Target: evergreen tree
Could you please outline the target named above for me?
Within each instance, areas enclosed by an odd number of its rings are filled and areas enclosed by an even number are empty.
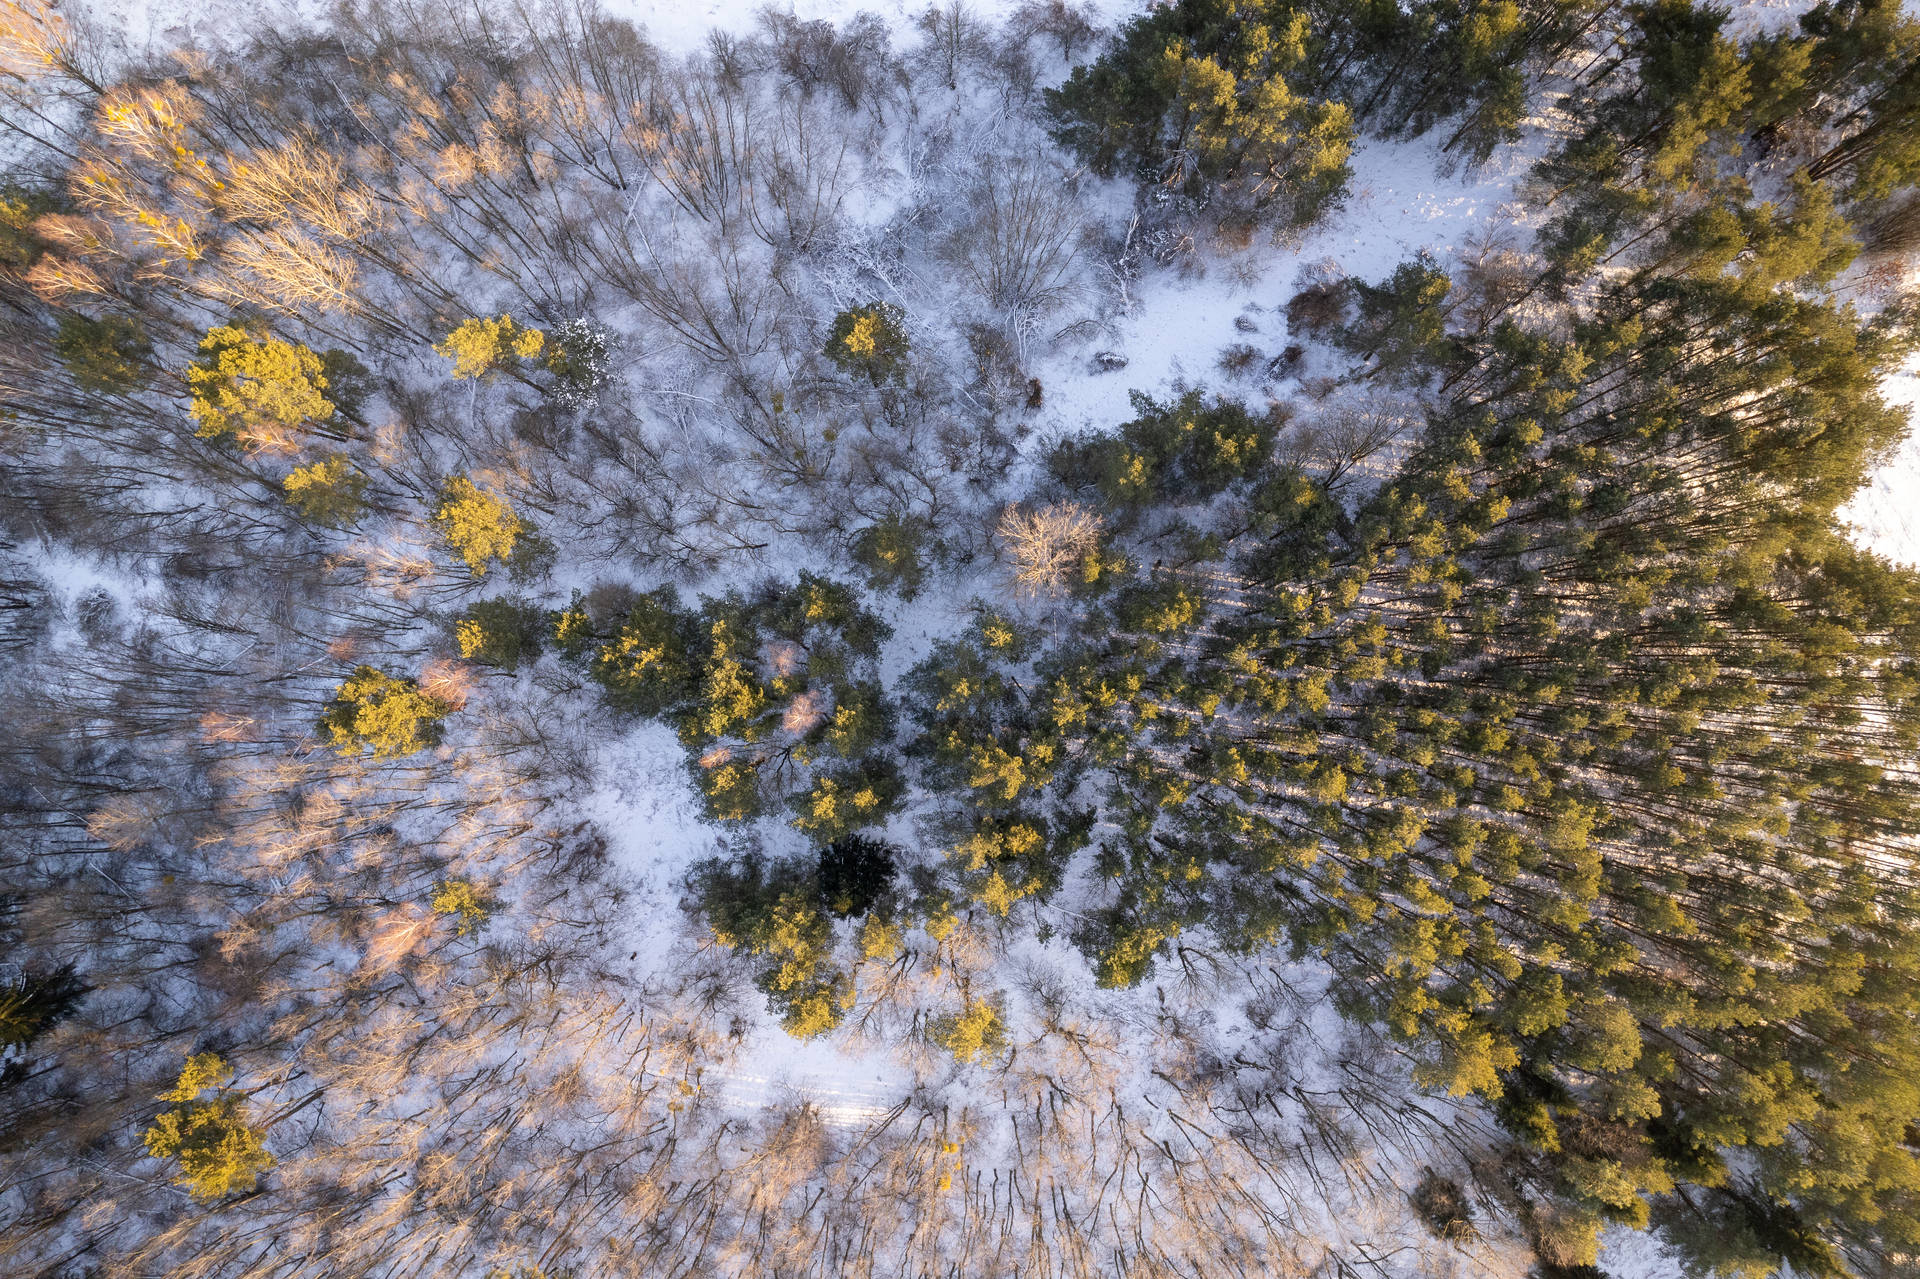
[[[470,318],[463,321],[434,346],[435,352],[454,362],[452,376],[457,379],[479,380],[540,357],[547,348],[547,335],[541,330],[520,325],[509,316],[503,314],[493,318]]]
[[[523,661],[530,661],[538,657],[544,639],[545,617],[540,610],[523,601],[511,598],[499,598],[474,602],[454,624],[454,639],[461,657],[513,673]]]
[[[874,387],[903,377],[911,344],[904,328],[904,313],[891,303],[877,301],[864,306],[845,310],[836,315],[829,332],[824,354],[843,369],[866,376]]]
[[[473,577],[483,576],[495,561],[506,562],[513,556],[519,539],[530,530],[503,497],[493,491],[481,488],[465,475],[449,476],[443,487],[432,519],[452,550],[466,563]]]
[[[769,862],[750,856],[731,866],[711,862],[695,870],[694,885],[717,942],[761,959],[757,981],[788,1033],[807,1039],[833,1030],[853,1000],[853,982],[833,963],[831,923],[819,907],[819,887],[809,868],[799,861]]]
[[[374,760],[385,760],[413,754],[439,742],[442,721],[453,709],[420,690],[415,679],[392,676],[372,666],[361,665],[338,688],[324,710],[317,727],[341,755],[356,755],[369,750]]]
[[[214,1053],[190,1055],[175,1087],[160,1097],[176,1104],[161,1113],[145,1135],[145,1147],[151,1157],[176,1160],[180,1169],[176,1180],[199,1200],[212,1201],[255,1188],[259,1177],[276,1165],[273,1156],[265,1149],[263,1131],[251,1123],[244,1097],[226,1086],[233,1075],[225,1060]]]
[[[1354,128],[1346,104],[1314,97],[1298,86],[1311,79],[1311,17],[1288,0],[1180,0],[1133,19],[1099,61],[1076,69],[1066,83],[1046,95],[1059,140],[1107,175],[1124,165],[1149,180],[1202,199],[1216,195],[1242,214],[1291,226],[1307,226],[1344,194]]]
[[[135,389],[145,377],[144,362],[152,352],[139,319],[109,314],[96,320],[74,312],[63,315],[52,347],[82,389],[118,395]]]
[[[293,469],[280,484],[286,500],[305,520],[336,527],[351,524],[365,508],[364,496],[368,480],[345,455],[331,454]]]
[[[70,965],[48,972],[29,972],[0,986],[0,1048],[19,1050],[29,1047],[43,1034],[76,1010],[91,988],[78,978]]]
[[[878,839],[853,833],[821,848],[818,859],[818,878],[823,909],[837,918],[865,915],[891,885],[894,877],[896,850]]]
[[[1581,1265],[1605,1221],[1643,1225],[1678,1197],[1749,1224],[1724,1236],[1819,1270],[1824,1245],[1867,1259],[1911,1250],[1920,1235],[1920,1159],[1904,1143],[1920,1029],[1897,991],[1914,963],[1920,888],[1900,844],[1920,819],[1920,788],[1898,764],[1920,739],[1912,644],[1920,637],[1920,579],[1851,547],[1830,520],[1905,424],[1878,397],[1878,376],[1913,344],[1899,312],[1864,326],[1848,311],[1729,274],[1677,279],[1641,273],[1607,288],[1565,336],[1546,337],[1510,324],[1463,344],[1410,289],[1384,293],[1368,330],[1417,374],[1445,355],[1446,389],[1402,472],[1347,520],[1298,475],[1226,477],[1213,556],[1132,575],[1095,608],[1081,641],[1038,664],[998,660],[983,638],[939,649],[909,685],[930,779],[989,815],[1057,802],[1095,760],[1108,772],[1096,877],[1108,890],[1076,933],[1105,985],[1133,984],[1196,929],[1244,950],[1286,939],[1327,955],[1349,1014],[1377,1020],[1411,1046],[1423,1086],[1490,1099],[1525,1150],[1558,1258]],[[1062,476],[1107,474],[1083,459],[1133,444],[1122,440],[1055,459]],[[1059,672],[1052,700],[1038,696],[1038,671]]]
[[[791,812],[793,826],[824,845],[885,821],[905,792],[904,779],[888,755],[893,714],[873,670],[889,629],[859,604],[849,587],[805,572],[791,587],[769,583],[750,596],[736,595],[707,600],[697,613],[683,608],[671,587],[634,597],[621,621],[601,633],[584,610],[563,612],[557,624],[563,651],[590,656],[588,670],[614,705],[637,714],[668,718],[675,724],[709,813],[723,822],[747,822],[783,807]]]
[[[196,435],[214,439],[232,437],[249,446],[287,447],[305,427],[329,420],[336,406],[325,394],[328,384],[320,357],[304,346],[254,334],[234,324],[211,329],[200,344],[198,359],[186,370],[192,416],[198,424]]]

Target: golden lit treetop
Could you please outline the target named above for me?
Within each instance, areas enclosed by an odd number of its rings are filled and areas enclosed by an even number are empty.
[[[446,483],[433,518],[450,546],[469,567],[474,577],[484,576],[492,560],[505,560],[512,554],[518,537],[527,527],[503,497],[489,490],[482,489],[466,476],[453,476]]]
[[[188,1056],[176,1085],[159,1098],[177,1104],[159,1114],[144,1136],[145,1149],[153,1157],[178,1161],[176,1181],[196,1198],[209,1201],[254,1188],[260,1175],[275,1166],[274,1156],[264,1148],[264,1130],[250,1123],[244,1096],[226,1087],[233,1073],[227,1062],[215,1052]]]
[[[439,740],[439,723],[453,708],[422,691],[415,680],[390,675],[372,666],[361,665],[339,687],[321,715],[319,727],[340,754],[353,755],[370,750],[375,760],[401,757],[429,747]]]
[[[198,437],[218,438],[230,435],[251,446],[288,445],[298,427],[331,418],[336,406],[324,394],[328,384],[319,355],[303,345],[256,336],[235,325],[212,328],[200,344],[200,355],[186,372]]]
[[[891,303],[876,302],[840,312],[830,328],[825,354],[837,364],[850,372],[864,374],[874,385],[903,375],[910,345],[903,312]]]
[[[546,334],[538,329],[520,325],[506,314],[491,318],[471,318],[464,321],[434,347],[437,353],[456,362],[451,375],[457,379],[479,379],[509,365],[517,359],[533,359],[541,355],[546,345]]]
[[[282,482],[282,490],[287,502],[308,519],[322,524],[339,524],[347,522],[362,509],[367,480],[344,455],[334,454],[293,469]]]

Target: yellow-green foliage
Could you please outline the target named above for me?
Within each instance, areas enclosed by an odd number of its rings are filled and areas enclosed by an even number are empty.
[[[757,720],[767,704],[766,694],[748,668],[735,657],[735,640],[725,620],[717,620],[711,626],[712,660],[704,682],[705,709],[693,725],[694,738],[717,738],[731,733],[752,741],[758,734]]]
[[[333,747],[345,756],[371,750],[374,759],[389,759],[411,754],[432,745],[438,738],[438,724],[452,709],[419,690],[415,680],[388,675],[374,667],[362,665],[339,688],[325,710],[318,725]]]
[[[333,455],[293,469],[282,483],[285,500],[305,518],[316,523],[335,524],[345,523],[362,509],[366,479],[344,455]]]
[[[960,1013],[936,1019],[933,1030],[936,1039],[961,1063],[969,1063],[996,1055],[1005,1044],[1006,1032],[996,1008],[986,999],[971,998]]]
[[[576,602],[554,614],[553,621],[554,638],[557,645],[564,653],[575,654],[583,651],[592,638],[593,630],[591,620],[585,608]]]
[[[538,610],[511,597],[476,601],[454,624],[453,637],[461,657],[509,672],[516,670],[522,662],[539,656],[543,617]]]
[[[1141,923],[1117,929],[1111,945],[1099,959],[1096,968],[1096,984],[1103,988],[1124,988],[1138,983],[1148,970],[1161,944],[1177,934],[1178,929],[1158,924]]]
[[[795,1038],[811,1038],[832,1030],[839,1022],[842,1010],[829,992],[815,992],[793,999],[782,1021],[783,1029]]]
[[[473,659],[488,647],[488,635],[485,627],[479,620],[472,618],[464,618],[457,623],[455,632],[457,645],[463,658]]]
[[[490,491],[481,489],[466,476],[453,476],[446,482],[433,518],[449,545],[469,567],[473,577],[484,576],[492,560],[506,560],[512,554],[517,538],[527,528],[504,498]]]
[[[209,1201],[256,1186],[259,1176],[274,1166],[274,1158],[264,1147],[262,1131],[249,1124],[245,1099],[223,1085],[232,1075],[227,1063],[215,1053],[188,1056],[176,1086],[159,1098],[177,1104],[160,1114],[144,1137],[145,1148],[152,1157],[177,1160],[179,1167],[176,1183],[188,1189],[196,1198]],[[210,1090],[216,1095],[206,1099],[200,1095]]]
[[[752,947],[775,963],[760,982],[784,1009],[783,1028],[797,1038],[815,1037],[834,1028],[851,1000],[852,987],[831,965],[832,932],[828,924],[808,896],[798,892],[783,893],[769,912],[764,933]]]
[[[769,928],[763,944],[763,951],[780,962],[771,983],[774,989],[782,991],[792,990],[812,980],[819,966],[825,961],[831,942],[829,930],[816,907],[800,892],[788,892],[781,896],[772,909]]]
[[[506,314],[491,319],[470,317],[434,346],[437,353],[456,362],[451,376],[457,379],[476,379],[484,377],[518,359],[532,359],[538,357],[545,347],[546,335],[541,330],[519,325]]]
[[[472,881],[458,878],[450,878],[439,885],[431,902],[432,909],[436,914],[452,916],[457,936],[465,936],[483,927],[490,915],[487,904]]]
[[[844,786],[832,776],[816,777],[813,787],[799,802],[797,815],[792,823],[800,832],[820,837],[830,837],[869,821],[880,807],[880,795],[872,785],[854,789]]]
[[[870,310],[857,314],[848,334],[843,341],[844,347],[851,356],[857,359],[871,359],[877,348],[876,332],[880,318]]]
[[[698,783],[716,820],[731,822],[749,821],[759,816],[763,807],[759,789],[758,761],[742,757],[707,768],[698,774]]]
[[[1014,822],[1002,828],[982,828],[955,846],[953,857],[967,871],[976,898],[997,916],[1004,918],[1018,901],[1038,893],[1043,886],[1038,878],[1015,869],[1011,880],[1000,863],[1016,864],[1039,853],[1045,843],[1040,831],[1027,822]]]
[[[830,330],[825,352],[833,361],[849,371],[863,373],[876,385],[884,379],[896,377],[903,373],[910,343],[904,328],[904,314],[890,303],[876,302],[838,313]]]
[[[187,370],[192,415],[198,424],[196,434],[204,439],[235,435],[245,439],[282,432],[333,416],[335,406],[324,394],[328,384],[318,355],[305,346],[267,338],[257,338],[240,327],[229,325],[212,328],[200,344],[200,356]]]
[[[160,1100],[184,1102],[195,1100],[202,1091],[219,1086],[232,1077],[232,1072],[224,1059],[216,1053],[203,1053],[188,1056],[174,1088],[158,1096]]]
[[[863,958],[885,962],[890,962],[899,956],[904,948],[903,930],[898,923],[884,919],[879,914],[872,914],[864,921],[859,936],[860,952]]]

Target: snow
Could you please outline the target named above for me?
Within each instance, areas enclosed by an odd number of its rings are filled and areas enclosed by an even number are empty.
[[[722,851],[715,829],[705,822],[684,765],[684,751],[671,727],[651,720],[600,739],[594,770],[599,782],[580,804],[580,813],[608,837],[609,854],[628,875],[631,889],[644,901],[673,907],[690,866]],[[675,937],[672,929],[635,929],[633,942],[644,948],[645,959],[636,958],[636,971],[643,974],[660,968]]]
[[[1477,172],[1441,173],[1435,148],[1428,142],[1364,140],[1354,149],[1351,195],[1341,212],[1293,246],[1256,245],[1238,254],[1211,253],[1206,275],[1193,279],[1168,271],[1148,272],[1137,284],[1135,313],[1121,324],[1110,345],[1131,361],[1125,369],[1104,373],[1090,372],[1086,353],[1078,351],[1035,364],[1047,397],[1042,423],[1070,431],[1110,427],[1132,416],[1129,392],[1163,393],[1177,383],[1219,382],[1216,364],[1223,349],[1239,341],[1254,344],[1272,357],[1286,345],[1285,304],[1296,289],[1295,276],[1300,267],[1332,260],[1348,275],[1376,281],[1424,249],[1447,263],[1472,233],[1515,217],[1507,202],[1534,157],[1529,147],[1507,147]],[[1251,333],[1235,327],[1243,314],[1257,326]]]
[[[1840,515],[1854,527],[1855,540],[1899,563],[1920,567],[1920,434],[1910,434]],[[1920,422],[1920,358],[1886,381],[1883,393],[1889,403],[1906,406],[1911,419]]]

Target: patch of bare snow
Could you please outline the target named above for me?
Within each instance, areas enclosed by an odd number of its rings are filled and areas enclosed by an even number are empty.
[[[685,874],[696,861],[721,852],[719,837],[704,818],[684,764],[684,752],[673,730],[659,721],[644,721],[603,740],[596,763],[597,785],[580,801],[579,812],[607,836],[610,859],[624,872],[633,891],[631,900],[637,914],[630,928],[637,974],[658,970],[677,934],[678,906]]]
[[[1853,528],[1856,542],[1897,562],[1920,567],[1920,437],[1910,433],[1886,464],[1881,467],[1840,514]],[[1884,383],[1883,394],[1890,404],[1906,406],[1910,420],[1920,420],[1920,358]]]
[[[1205,276],[1184,277],[1174,271],[1148,270],[1137,283],[1135,313],[1120,322],[1110,348],[1130,362],[1114,372],[1095,372],[1084,349],[1034,362],[1046,395],[1045,423],[1064,430],[1109,429],[1133,416],[1128,394],[1135,389],[1159,394],[1179,382],[1223,384],[1215,365],[1224,349],[1237,342],[1251,342],[1269,356],[1279,354],[1287,339],[1284,310],[1300,266],[1331,261],[1348,275],[1376,282],[1424,249],[1445,265],[1462,252],[1469,236],[1521,225],[1521,213],[1512,203],[1514,186],[1534,162],[1538,145],[1505,147],[1480,169],[1447,172],[1431,140],[1391,141],[1361,139],[1352,158],[1353,177],[1346,205],[1294,245],[1258,245],[1238,255],[1212,254]],[[1250,332],[1235,325],[1244,313],[1256,327]]]

